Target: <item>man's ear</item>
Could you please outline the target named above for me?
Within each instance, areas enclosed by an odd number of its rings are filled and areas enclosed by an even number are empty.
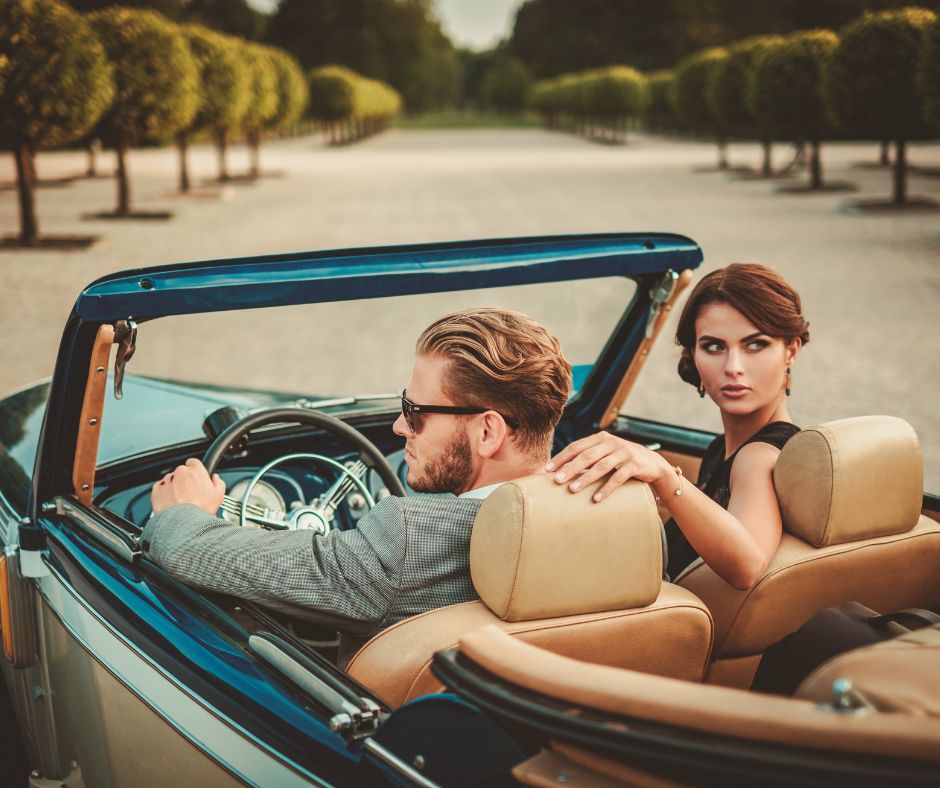
[[[486,411],[478,422],[477,444],[476,449],[480,457],[487,459],[495,455],[509,438],[509,429],[502,417],[493,411]]]

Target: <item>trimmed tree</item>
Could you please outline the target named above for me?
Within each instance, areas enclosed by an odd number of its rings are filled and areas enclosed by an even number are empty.
[[[114,145],[117,155],[118,200],[115,215],[128,217],[131,213],[131,195],[127,159],[128,150],[138,142],[165,139],[190,126],[198,108],[199,71],[180,27],[155,12],[113,7],[94,13],[89,16],[105,47],[109,58],[115,65],[116,92],[114,102],[99,124],[103,137]]]
[[[39,228],[35,202],[35,174],[34,155],[38,149],[61,145],[81,137],[91,129],[108,106],[114,94],[113,70],[105,55],[105,50],[86,21],[69,7],[54,0],[4,0],[0,5],[0,104],[0,143],[13,152],[16,163],[20,216],[20,241],[25,245],[37,245]]]
[[[675,72],[666,69],[653,72],[647,75],[647,83],[648,103],[646,111],[646,125],[652,131],[675,131],[679,124],[675,112],[675,105],[672,94],[675,89]]]
[[[925,34],[938,19],[932,11],[918,8],[906,8],[866,15],[846,26],[841,33],[841,42],[828,69],[825,84],[830,109],[835,119],[853,134],[869,135],[876,139],[889,139],[895,141],[894,182],[893,200],[896,205],[906,203],[907,141],[926,134],[918,82],[918,63]]]
[[[764,49],[757,58],[749,85],[749,106],[778,136],[798,142],[808,142],[810,146],[810,189],[821,189],[823,182],[820,149],[821,141],[832,132],[823,87],[823,76],[839,44],[838,36],[833,31],[815,30],[795,33],[785,38],[782,42]]]
[[[723,118],[715,114],[710,103],[705,98],[713,74],[728,56],[727,49],[715,47],[699,51],[685,57],[677,64],[675,89],[673,93],[675,113],[690,130],[712,136],[716,139],[718,146],[718,169],[728,169],[727,146],[728,129]]]
[[[279,103],[278,84],[278,74],[270,49],[259,45],[244,44],[241,49],[241,56],[247,65],[250,77],[250,101],[246,112],[242,120],[242,128],[245,134],[251,154],[250,173],[251,177],[257,177],[260,170],[259,153],[261,132],[277,117]]]
[[[297,123],[306,109],[309,99],[309,94],[306,79],[297,61],[283,50],[268,48],[268,56],[274,69],[277,101],[275,110],[265,123],[263,131],[267,133],[281,132]],[[260,131],[254,136],[249,136],[249,143],[251,147],[251,175],[257,178],[260,174],[260,143],[262,135]]]
[[[923,115],[926,122],[935,130],[940,130],[940,18],[936,18],[925,30],[919,63],[919,85]]]
[[[712,72],[707,91],[707,99],[715,116],[723,118],[725,125],[736,135],[748,137],[754,135],[760,141],[763,152],[761,175],[768,177],[772,175],[772,148],[773,128],[764,115],[754,111],[749,102],[749,82],[754,71],[756,62],[764,51],[781,43],[783,39],[778,36],[760,36],[746,39],[729,47],[727,58],[718,62]]]
[[[248,69],[240,56],[240,45],[236,40],[197,25],[190,25],[182,29],[199,70],[200,90],[198,110],[190,125],[177,133],[177,144],[180,155],[180,191],[186,193],[191,189],[187,163],[187,152],[189,135],[197,130],[210,129],[216,139],[238,129],[247,110],[251,95],[251,83]],[[225,171],[224,161],[220,161],[220,173]]]

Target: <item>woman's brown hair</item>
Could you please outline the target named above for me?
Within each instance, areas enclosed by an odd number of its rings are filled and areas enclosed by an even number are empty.
[[[767,336],[789,342],[799,337],[804,345],[809,341],[809,325],[802,313],[800,295],[778,273],[763,265],[751,263],[735,263],[707,274],[694,288],[681,313],[676,334],[676,343],[682,347],[678,368],[679,377],[697,388],[701,382],[693,357],[693,350],[696,342],[695,325],[698,315],[705,306],[717,303],[725,303],[736,309]]]

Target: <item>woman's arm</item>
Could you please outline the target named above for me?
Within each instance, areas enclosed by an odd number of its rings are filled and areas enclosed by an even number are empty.
[[[578,492],[607,474],[611,475],[593,498],[599,504],[619,485],[632,478],[647,482],[668,509],[690,544],[709,566],[730,585],[744,589],[751,587],[757,580],[778,546],[782,530],[782,522],[772,480],[772,471],[780,451],[768,444],[758,443],[746,445],[737,455],[731,473],[731,497],[727,511],[687,480],[681,478],[662,456],[640,445],[606,433],[599,433],[571,444],[549,463],[547,470],[554,471],[556,483],[567,483],[571,492]],[[674,493],[682,486],[680,496]]]

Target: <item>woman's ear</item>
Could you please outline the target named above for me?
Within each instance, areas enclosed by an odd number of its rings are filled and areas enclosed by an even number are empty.
[[[802,341],[800,337],[795,337],[786,345],[786,366],[791,366],[794,362],[802,345]]]

